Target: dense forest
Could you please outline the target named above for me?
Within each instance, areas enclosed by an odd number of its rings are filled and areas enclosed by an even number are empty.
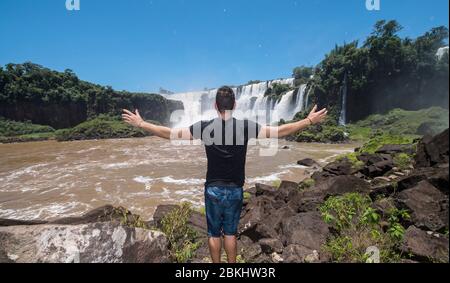
[[[317,67],[299,67],[294,69],[293,75],[296,79],[296,84],[307,83],[309,87],[311,101],[331,109],[332,116],[337,120],[342,108],[343,91],[345,85],[347,90],[347,97],[346,122],[354,122],[376,113],[386,113],[395,108],[401,108],[407,110],[416,110],[436,106],[448,108],[449,96],[449,59],[447,51],[440,59],[436,54],[440,47],[447,46],[448,34],[448,28],[441,26],[432,29],[416,39],[402,38],[398,35],[403,27],[396,21],[382,21],[376,23],[372,33],[362,45],[357,41],[335,47]]]
[[[105,87],[80,80],[73,71],[57,72],[32,63],[27,62],[23,64],[7,64],[4,68],[0,66],[0,116],[15,121],[29,121],[35,124],[49,125],[56,129],[73,127],[87,120],[92,119],[102,114],[114,116],[120,114],[122,108],[134,109],[138,107],[145,118],[167,124],[172,111],[183,107],[181,103],[168,100],[157,94],[132,93],[123,91],[116,91],[109,87]]]

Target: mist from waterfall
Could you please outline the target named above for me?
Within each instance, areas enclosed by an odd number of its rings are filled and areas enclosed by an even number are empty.
[[[292,120],[296,113],[302,111],[305,107],[305,99],[306,85],[301,85],[298,89],[292,90],[282,96],[280,100],[273,99],[265,96],[266,91],[275,84],[285,84],[294,87],[294,78],[266,81],[232,88],[236,95],[237,105],[235,113],[235,117],[239,119],[250,119],[255,120],[262,124],[272,124],[277,122],[281,119],[286,120]],[[210,90],[180,93],[165,96],[170,99],[181,101],[184,106],[184,113],[172,121],[173,126],[178,127],[186,127],[198,121],[216,118],[217,116],[214,106],[217,89]]]

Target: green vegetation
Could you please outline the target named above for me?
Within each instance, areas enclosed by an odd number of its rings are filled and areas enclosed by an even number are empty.
[[[449,121],[448,119],[449,113],[448,109],[444,109],[440,107],[431,107],[431,108],[414,111],[408,111],[400,109],[395,109],[384,115],[378,114],[372,115],[354,124],[347,126],[347,131],[349,132],[351,140],[364,140],[375,134],[379,130],[391,135],[399,135],[420,136],[428,134],[433,135],[440,133],[449,127]]]
[[[71,129],[67,129],[61,130],[56,131],[56,139],[59,141],[86,140],[92,139],[113,138],[143,137],[147,135],[143,130],[137,129],[133,127],[122,122],[119,117],[113,117],[101,115],[96,118],[83,123]]]
[[[0,116],[0,143],[26,142],[29,141],[40,141],[49,139],[54,138],[54,134],[55,130],[50,126],[36,125],[28,121],[26,122],[21,122],[11,121],[4,118]]]
[[[338,143],[348,141],[348,136],[345,127],[339,126],[330,118],[323,123],[319,125],[314,125],[303,131],[298,132],[293,138],[296,142],[308,142],[331,143]],[[294,118],[295,121],[301,120],[306,118],[310,111],[306,111],[297,114]]]
[[[416,138],[415,136],[399,135],[392,135],[384,133],[382,133],[373,137],[368,141],[359,149],[359,153],[374,153],[383,146],[385,145],[394,144],[398,145],[405,144],[413,144]]]
[[[354,152],[350,153],[341,155],[336,158],[336,161],[343,161],[344,159],[351,163],[353,168],[358,170],[363,168],[362,167],[364,166],[364,162],[363,162],[358,159],[359,153]]]
[[[252,196],[252,194],[248,192],[244,192],[243,196],[244,198],[244,200],[249,200]]]
[[[199,247],[201,243],[196,240],[198,235],[196,231],[187,224],[193,211],[191,205],[188,203],[183,203],[179,208],[175,209],[163,217],[161,224],[161,229],[163,233],[165,233],[168,239],[171,255],[174,261],[180,263],[185,263],[190,261],[195,256],[195,252]]]
[[[115,219],[119,219],[121,224],[122,225],[132,227],[134,228],[149,229],[149,228],[146,222],[142,220],[140,216],[132,214],[128,209],[121,207],[117,207],[119,208],[114,208],[113,212],[110,217],[111,217],[110,221],[114,221]]]
[[[269,97],[276,100],[280,100],[281,99],[283,95],[292,90],[292,88],[288,85],[284,84],[274,83],[271,88],[268,88],[265,94],[265,97]]]
[[[0,136],[5,137],[11,137],[27,135],[34,134],[51,133],[55,131],[52,127],[48,126],[38,125],[33,124],[29,121],[25,122],[19,122],[7,120],[4,118],[0,117]]]
[[[405,170],[409,168],[410,164],[411,166],[413,162],[413,156],[410,155],[405,153],[400,153],[394,156],[394,165],[401,170]]]
[[[409,213],[395,209],[389,212],[385,219],[372,208],[373,204],[369,197],[358,193],[350,193],[342,196],[330,197],[320,208],[324,221],[328,224],[332,226],[335,231],[334,235],[330,238],[324,246],[324,250],[330,254],[332,261],[337,262],[346,262],[363,263],[368,261],[370,256],[367,252],[368,247],[376,247],[380,252],[380,261],[384,263],[393,262],[398,262],[401,256],[396,250],[403,237],[405,229],[400,223],[404,220],[409,218]],[[388,224],[386,233],[380,223],[385,220]]]
[[[314,68],[312,67],[301,66],[299,67],[294,68],[293,72],[293,76],[295,79],[295,84],[296,86],[300,86],[302,84],[306,84],[310,79],[314,72]]]

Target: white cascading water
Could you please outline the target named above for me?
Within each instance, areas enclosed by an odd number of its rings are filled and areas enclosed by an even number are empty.
[[[266,124],[277,122],[281,119],[287,120],[291,120],[297,112],[304,110],[305,106],[305,95],[306,85],[301,85],[298,91],[289,91],[278,101],[264,96],[268,88],[272,87],[275,83],[288,85],[294,87],[294,79],[290,78],[257,83],[233,88],[236,95],[237,103],[237,107],[235,113],[235,117],[239,119],[257,119],[261,123],[261,115],[266,115]],[[214,105],[217,89],[203,91],[195,92],[178,93],[171,95],[166,95],[167,99],[182,101],[185,110],[183,115],[176,121],[171,122],[177,127],[183,127],[191,125],[198,121],[212,119],[218,116],[214,109]]]
[[[439,48],[436,54],[436,55],[439,61],[440,60],[444,57],[444,55],[449,53],[449,46],[447,46]]]
[[[343,126],[345,126],[347,121],[347,96],[348,92],[347,83],[347,74],[345,74],[344,79],[343,85],[341,89],[341,97],[342,103],[340,116],[339,120],[339,124]]]

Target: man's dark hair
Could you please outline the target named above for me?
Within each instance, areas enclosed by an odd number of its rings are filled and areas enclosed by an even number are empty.
[[[233,110],[236,101],[234,92],[231,88],[227,86],[222,86],[224,87],[219,88],[217,92],[216,98],[216,102],[218,110],[222,113],[228,110]]]

